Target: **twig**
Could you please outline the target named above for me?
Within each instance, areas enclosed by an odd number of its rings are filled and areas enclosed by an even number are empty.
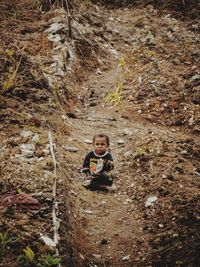
[[[70,13],[69,8],[68,0],[62,0],[65,2],[67,10],[67,16],[69,31],[69,38],[72,38],[72,32],[71,21],[71,17]]]
[[[56,256],[60,257],[59,256],[58,243],[59,243],[60,237],[58,232],[60,225],[60,221],[57,216],[58,212],[58,203],[56,199],[57,185],[57,168],[56,159],[54,151],[53,143],[52,139],[52,135],[50,131],[49,130],[48,137],[50,146],[50,150],[53,162],[53,168],[54,166],[53,173],[54,178],[53,187],[53,191],[52,189],[53,196],[52,213],[53,222],[54,234],[54,242],[55,242],[57,246],[56,247]],[[60,263],[59,262],[58,267],[61,267]]]

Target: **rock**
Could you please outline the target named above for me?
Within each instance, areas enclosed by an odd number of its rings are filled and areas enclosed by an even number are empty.
[[[102,239],[101,242],[102,245],[108,244],[108,240],[104,239]]]
[[[85,213],[89,214],[93,214],[93,212],[91,210],[87,209],[86,211],[85,209]]]
[[[121,259],[124,261],[126,261],[130,259],[130,255],[126,255],[128,256],[125,256]]]
[[[125,159],[131,158],[132,154],[133,154],[132,151],[126,151],[124,154]]]
[[[189,122],[188,120],[189,126],[192,126],[194,122],[194,117],[192,117],[194,116],[190,117]]]
[[[126,135],[130,135],[134,132],[130,131],[130,129],[126,128],[124,129],[123,130],[123,134]]]
[[[21,150],[21,151],[23,155],[24,156],[28,158],[33,157],[35,150],[35,145],[33,144],[23,144],[20,146]]]
[[[97,75],[103,74],[102,73],[102,71],[98,68],[95,73]]]
[[[148,198],[145,203],[145,207],[147,207],[152,206],[157,199],[158,199],[157,196],[152,196],[148,197]]]
[[[200,177],[200,172],[196,171],[193,173]]]
[[[195,75],[191,77],[191,81],[193,81],[200,80],[200,75],[199,74],[195,74]]]
[[[61,29],[65,28],[65,24],[61,23],[54,22],[56,23],[52,23],[49,28],[45,30],[45,33],[50,34],[55,34],[61,30]]]
[[[100,259],[101,257],[101,255],[99,254],[92,254],[93,257],[97,259]]]
[[[15,147],[19,145],[21,141],[21,138],[11,138],[8,142],[9,145],[13,147]]]
[[[33,132],[31,131],[27,131],[23,130],[21,133],[21,136],[25,138],[29,137],[33,135]]]
[[[175,125],[177,126],[181,126],[184,125],[185,121],[181,119],[179,119],[175,121]]]
[[[192,100],[193,104],[198,105],[200,105],[200,98],[196,98]]]
[[[84,142],[88,144],[92,144],[92,140],[88,139],[84,139]]]
[[[117,144],[121,145],[125,143],[126,142],[122,139],[119,139],[117,142]]]
[[[91,107],[97,106],[97,103],[95,102],[90,102],[89,105]]]
[[[78,151],[79,149],[75,147],[71,146],[73,147],[69,146],[66,146],[64,147],[66,151],[73,152],[74,153]]]
[[[46,245],[50,247],[56,247],[57,244],[50,238],[47,236],[43,236],[45,235],[40,234],[40,238],[38,239],[41,239],[45,244]]]
[[[81,253],[78,254],[81,259],[84,260],[85,258],[83,254]]]
[[[77,118],[77,117],[76,113],[72,112],[68,112],[67,115],[69,118],[73,118],[73,119]]]
[[[144,40],[146,44],[151,45],[155,45],[156,44],[154,35],[153,34],[149,29],[148,35],[147,33],[146,37],[145,40]]]
[[[54,200],[53,199],[53,194],[49,192],[45,192],[47,193],[42,193],[42,197],[47,200],[50,201]]]
[[[33,138],[32,137],[32,142],[36,144],[38,143],[40,139],[39,134],[35,134]]]
[[[172,175],[167,175],[166,178],[167,179],[171,181],[174,181],[175,179],[176,178]]]

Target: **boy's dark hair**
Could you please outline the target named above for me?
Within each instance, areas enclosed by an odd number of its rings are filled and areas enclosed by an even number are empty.
[[[93,138],[93,145],[94,143],[96,138],[105,138],[108,146],[110,146],[110,142],[109,137],[105,134],[96,134]]]

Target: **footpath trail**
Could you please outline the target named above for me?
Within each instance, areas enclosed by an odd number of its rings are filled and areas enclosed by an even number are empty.
[[[131,174],[131,162],[132,154],[130,147],[139,140],[141,142],[152,136],[159,139],[163,134],[173,139],[174,135],[170,130],[144,122],[126,118],[122,115],[123,105],[113,106],[106,102],[105,96],[111,89],[115,87],[119,76],[119,69],[115,61],[112,68],[104,73],[91,75],[90,79],[83,85],[85,91],[83,103],[76,110],[77,118],[71,120],[71,124],[73,128],[72,133],[68,140],[71,145],[80,147],[80,153],[74,155],[72,167],[70,169],[75,171],[71,174],[74,182],[75,205],[75,217],[80,218],[84,239],[80,241],[84,249],[85,255],[80,256],[85,258],[89,266],[142,266],[147,256],[148,244],[148,238],[147,234],[143,232],[144,222],[137,205],[134,194],[129,194],[129,190],[134,188],[136,181],[134,175]],[[114,174],[115,178],[114,182],[117,187],[116,192],[111,193],[93,192],[86,190],[82,185],[83,180],[77,170],[77,165],[80,169],[85,153],[92,148],[92,144],[86,144],[92,139],[93,135],[100,132],[108,134],[111,140],[111,150],[114,158],[115,166]],[[83,99],[81,95],[79,99]]]

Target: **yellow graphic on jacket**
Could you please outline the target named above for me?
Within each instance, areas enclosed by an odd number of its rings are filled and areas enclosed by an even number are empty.
[[[101,157],[100,159],[95,158],[91,158],[90,161],[90,173],[92,174],[96,174],[100,173],[103,169],[104,165],[104,161]]]

